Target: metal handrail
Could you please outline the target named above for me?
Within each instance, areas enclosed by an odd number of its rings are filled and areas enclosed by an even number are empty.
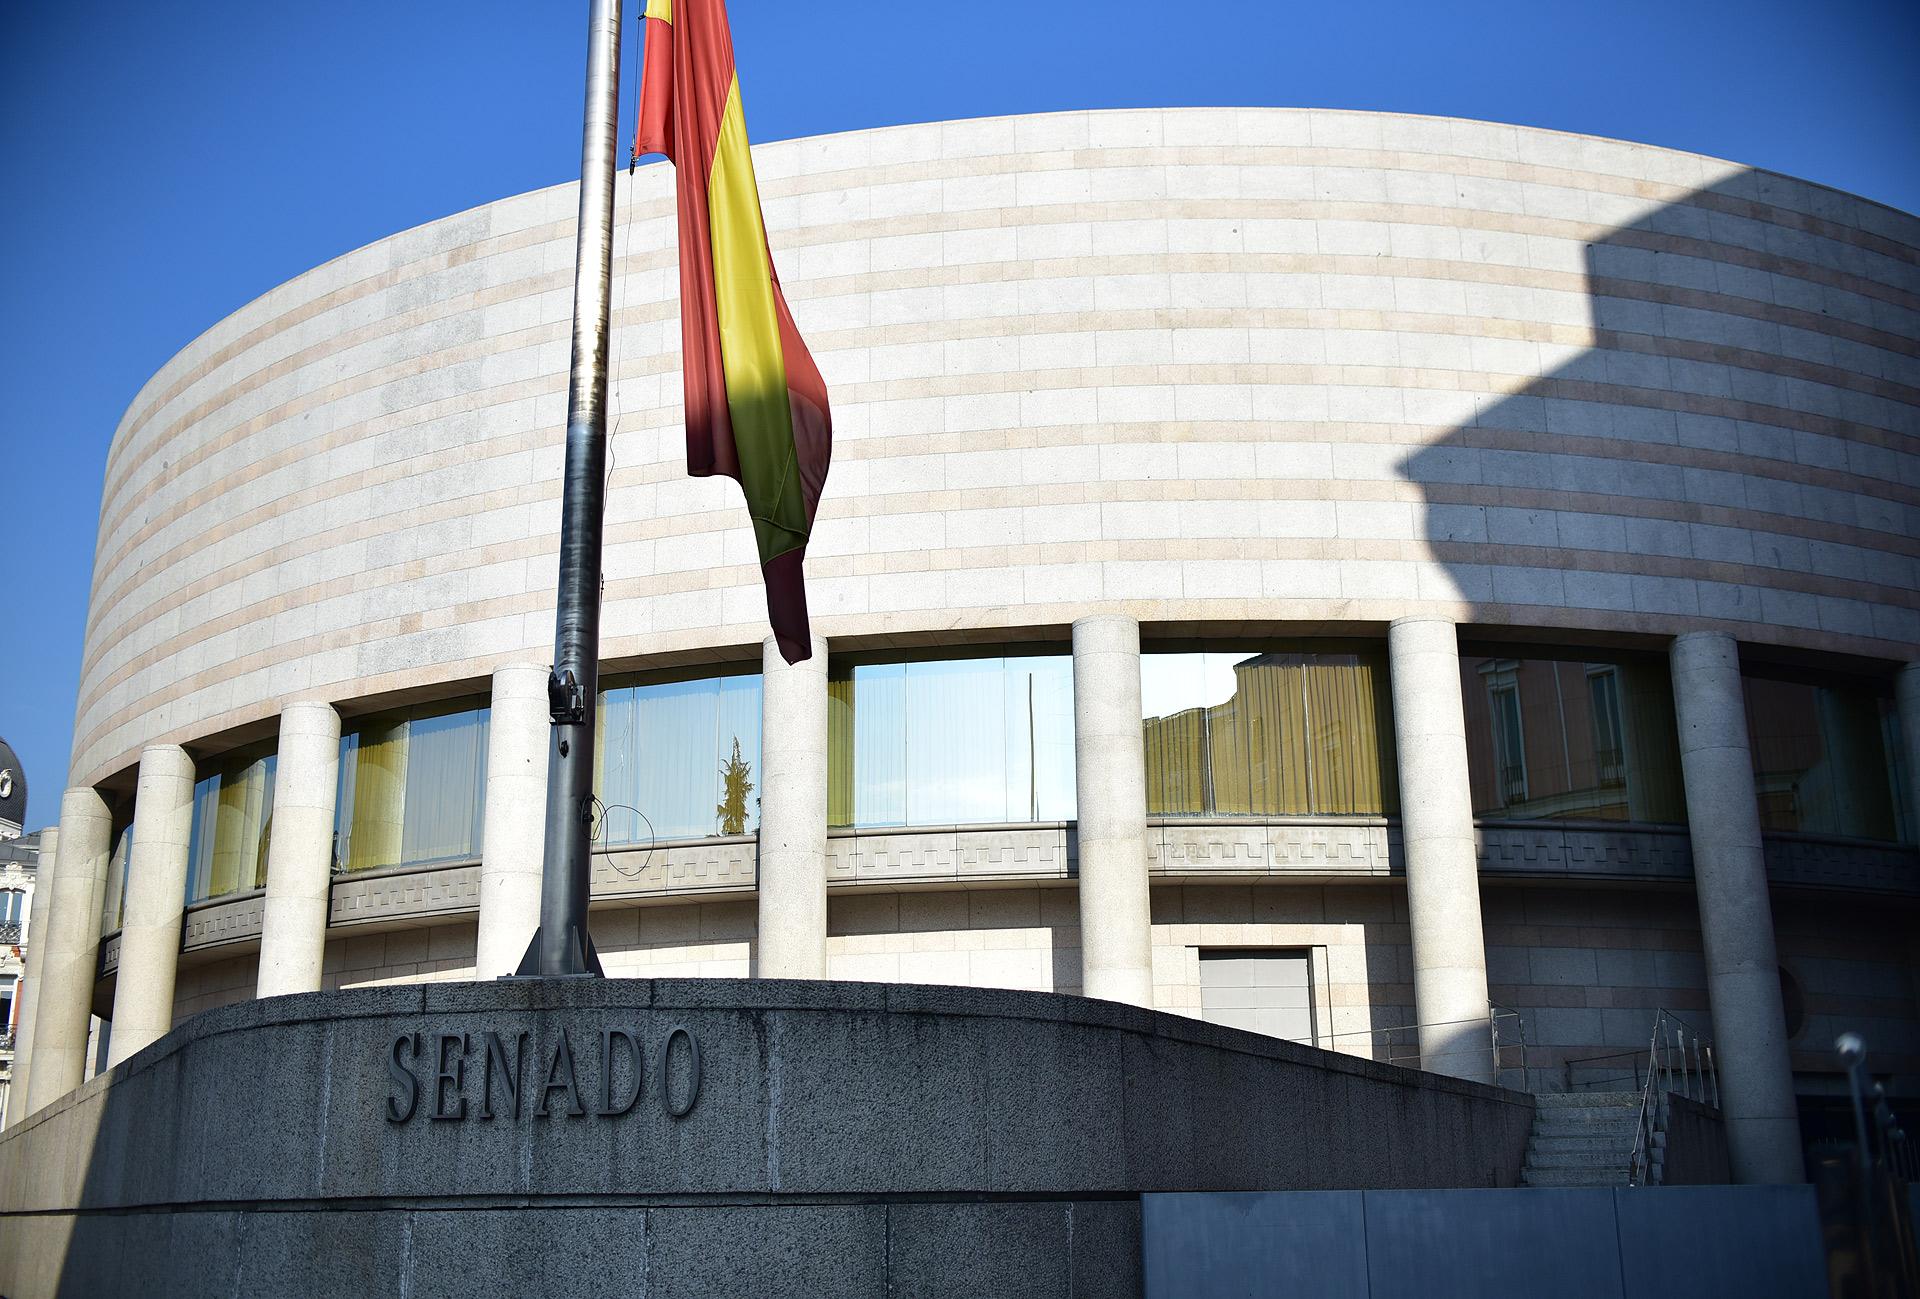
[[[1631,1090],[1639,1091],[1644,1085],[1645,1058],[1643,1048],[1635,1047],[1628,1050],[1578,1057],[1568,1057],[1562,1061],[1564,1091],[1569,1093],[1613,1083],[1625,1082],[1631,1077]],[[1630,1074],[1614,1074],[1599,1078],[1590,1078],[1576,1081],[1574,1075],[1576,1066],[1594,1065],[1606,1061],[1623,1061],[1631,1070]]]
[[[1493,1067],[1496,1074],[1517,1068],[1521,1074],[1523,1088],[1528,1061],[1523,1017],[1519,1011],[1489,1003],[1487,1016],[1481,1018],[1396,1025],[1330,1034],[1330,1049],[1337,1049],[1340,1039],[1365,1038],[1374,1049],[1374,1059],[1380,1059],[1378,1052],[1384,1046],[1386,1063],[1411,1067],[1425,1067],[1419,1043],[1421,1029],[1476,1026],[1486,1028]],[[1448,1055],[1477,1054],[1479,1048],[1468,1048]],[[1510,1062],[1515,1050],[1518,1054],[1518,1065]]]
[[[1675,1093],[1719,1109],[1720,1099],[1712,1044],[1690,1025],[1664,1008],[1657,1010],[1648,1048],[1646,1080],[1642,1092],[1629,1171],[1629,1186],[1643,1186],[1654,1180],[1652,1153],[1666,1093]]]

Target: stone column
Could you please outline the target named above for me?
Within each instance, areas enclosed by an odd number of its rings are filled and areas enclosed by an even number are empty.
[[[1146,781],[1141,701],[1139,625],[1125,615],[1096,615],[1077,620],[1072,627],[1078,859],[1083,995],[1148,1007],[1153,1005],[1151,919],[1146,830]]]
[[[256,997],[320,991],[329,910],[341,722],[338,713],[325,702],[297,702],[286,705],[281,714],[271,817],[272,824]]]
[[[1907,786],[1905,792],[1907,813],[1920,822],[1920,663],[1910,663],[1901,669],[1896,676],[1896,695],[1899,719],[1904,743]],[[1920,826],[1911,831],[1920,837]]]
[[[113,1067],[170,1031],[182,927],[196,770],[191,756],[178,745],[150,745],[142,750],[127,876],[126,898],[107,1064]]]
[[[73,787],[63,794],[58,848],[51,879],[45,882],[49,895],[44,931],[34,936],[40,947],[41,989],[36,998],[35,1036],[25,1113],[35,1112],[74,1089],[84,1080],[98,948],[101,895],[112,848],[112,814],[104,798],[94,788]]]
[[[509,664],[493,673],[475,977],[484,981],[515,973],[538,928],[544,852],[544,822],[551,725],[547,692],[548,666],[536,664]]]
[[[1402,830],[1421,1063],[1429,1071],[1485,1082],[1497,1078],[1490,1035],[1489,1000],[1456,630],[1452,621],[1431,615],[1396,619],[1389,626],[1390,677],[1399,772]]]
[[[758,846],[758,976],[766,978],[817,979],[826,978],[827,907],[825,869],[828,791],[827,642],[816,635],[811,658],[791,666],[784,661],[772,636],[763,644],[763,709]]]
[[[1671,660],[1683,776],[1724,1123],[1733,1180],[1740,1183],[1798,1183],[1805,1177],[1736,641],[1726,632],[1681,634],[1671,645]]]
[[[40,831],[33,896],[27,921],[23,979],[23,987],[17,991],[17,1022],[15,1055],[8,1107],[8,1127],[26,1116],[39,988],[42,977],[45,938],[59,834],[57,826]]]

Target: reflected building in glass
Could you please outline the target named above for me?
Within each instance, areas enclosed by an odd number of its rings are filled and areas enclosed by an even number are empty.
[[[1630,658],[1616,662],[1463,656],[1461,667],[1469,768],[1476,817],[1528,820],[1628,822],[1651,825],[1684,825],[1686,821],[1671,682],[1662,662]]]
[[[684,475],[670,172],[651,166],[618,178],[610,470],[595,773],[592,938],[610,976],[764,975],[763,851],[822,875],[825,923],[780,936],[828,978],[1098,994],[1329,1049],[1545,1091],[1627,1088],[1662,1011],[1715,1040],[1730,1004],[1705,955],[1724,916],[1757,916],[1739,960],[1782,974],[1768,1042],[1724,1042],[1723,1064],[1792,1091],[1808,1134],[1822,1133],[1839,1086],[1828,1046],[1843,1027],[1863,1032],[1899,1096],[1920,1098],[1920,882],[1913,748],[1920,725],[1920,414],[1915,218],[1806,183],[1672,151],[1487,123],[1311,110],[1121,110],[903,127],[755,147],[774,261],[833,398],[836,451],[805,566],[822,659],[794,669],[766,651],[762,575],[734,486]],[[511,970],[533,920],[487,909],[539,866],[562,429],[576,192],[565,186],[497,201],[347,254],[247,304],[165,365],[132,404],[109,452],[60,861],[87,862],[89,977],[47,993],[112,1021],[116,995],[162,973],[119,964],[132,898],[181,933],[168,955],[176,1021],[255,993],[277,862],[299,861],[316,988],[490,978]]]

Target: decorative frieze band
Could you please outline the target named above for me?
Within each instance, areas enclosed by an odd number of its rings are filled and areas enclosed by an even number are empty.
[[[637,898],[725,893],[751,894],[756,887],[757,841],[754,836],[733,836],[722,838],[666,842],[650,847],[643,845],[595,851],[592,860],[591,888],[594,899]]]
[[[1587,880],[1692,883],[1691,841],[1685,828],[1637,829],[1535,822],[1482,824],[1476,827],[1481,873],[1494,876]],[[1774,885],[1913,895],[1920,892],[1920,852],[1912,846],[1769,832],[1763,839],[1767,876]]]
[[[265,889],[255,889],[239,895],[231,895],[189,908],[183,917],[182,952],[225,945],[259,937],[263,926]]]
[[[1398,826],[1376,817],[1341,820],[1155,820],[1147,828],[1149,871],[1157,879],[1379,879],[1403,873]],[[831,889],[1069,881],[1077,875],[1077,841],[1071,822],[959,828],[953,826],[831,831],[827,843],[826,876]],[[1615,828],[1589,824],[1507,822],[1476,826],[1481,872],[1495,878],[1691,884],[1691,846],[1685,829]],[[594,853],[593,892],[596,901],[754,893],[758,844],[750,835]],[[1775,885],[1909,895],[1920,894],[1920,852],[1911,846],[1771,833],[1764,839],[1768,876]],[[480,863],[463,862],[373,875],[334,878],[329,928],[422,923],[434,918],[478,913]],[[264,889],[193,905],[183,916],[182,951],[193,951],[258,940],[264,920]],[[100,979],[118,971],[119,934],[103,937],[97,962]]]
[[[1776,884],[1907,894],[1920,893],[1920,851],[1911,846],[1791,835],[1768,835],[1764,841],[1768,877]]]
[[[1149,873],[1162,877],[1258,876],[1383,878],[1400,871],[1399,830],[1381,818],[1249,820],[1149,820],[1148,833]]]
[[[1483,874],[1565,879],[1664,881],[1689,882],[1692,877],[1690,841],[1685,829],[1657,830],[1614,828],[1546,822],[1484,823],[1476,827],[1480,869]]]
[[[337,875],[332,883],[328,928],[403,921],[415,921],[435,916],[478,912],[480,869],[478,861],[362,876]]]
[[[829,887],[945,884],[963,887],[970,883],[1065,880],[1073,877],[1077,864],[1077,846],[1071,824],[1062,822],[972,827],[926,827],[879,830],[830,830],[827,849],[827,879]]]

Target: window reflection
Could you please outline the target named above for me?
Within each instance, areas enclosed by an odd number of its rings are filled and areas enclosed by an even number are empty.
[[[336,804],[334,870],[354,871],[477,858],[482,852],[489,709],[453,705],[426,706],[364,718],[342,737]]]
[[[1142,704],[1149,815],[1379,815],[1397,807],[1383,654],[1249,653],[1245,651],[1142,655]]]
[[[835,671],[829,678],[829,823],[836,825],[974,824],[1072,820],[1076,814],[1071,658],[1067,654],[864,665]]]
[[[1893,700],[1855,691],[1753,677],[1742,678],[1756,789],[1763,828],[1885,840],[1902,838],[1904,813],[1894,780],[1900,742]]]
[[[595,784],[606,810],[600,840],[604,844],[645,843],[651,838],[670,839],[754,833],[758,825],[761,746],[761,677],[754,673],[645,684],[616,681],[600,692]]]
[[[1475,815],[1487,818],[1608,821],[1677,824],[1686,820],[1670,683],[1665,666],[1654,660],[1609,662],[1462,656],[1461,667],[1470,784]]]
[[[255,749],[225,756],[200,766],[194,792],[186,899],[189,903],[265,885],[277,756]]]

